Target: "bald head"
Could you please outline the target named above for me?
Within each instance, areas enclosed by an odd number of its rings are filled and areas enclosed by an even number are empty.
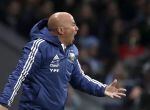
[[[76,24],[72,15],[66,12],[59,12],[55,13],[49,17],[48,22],[48,27],[50,31],[51,29],[50,33],[51,35],[58,36],[59,39],[61,43],[67,45],[72,44],[74,40],[74,36],[77,34],[78,28],[76,25]]]
[[[64,27],[66,23],[67,23],[69,19],[73,19],[72,15],[66,12],[58,12],[53,14],[49,17],[48,22],[48,28],[51,29],[55,29],[59,27]]]

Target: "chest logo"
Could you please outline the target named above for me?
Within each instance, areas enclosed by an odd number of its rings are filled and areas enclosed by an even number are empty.
[[[59,63],[60,59],[57,54],[56,54],[52,61],[51,60],[50,67],[50,71],[53,72],[59,72]]]
[[[69,58],[72,63],[75,59],[75,54],[73,53],[69,53]]]

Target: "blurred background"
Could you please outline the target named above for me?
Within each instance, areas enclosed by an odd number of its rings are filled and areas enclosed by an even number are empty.
[[[100,98],[88,95],[75,90],[70,87],[69,90],[69,95],[65,110],[150,110],[150,1],[148,0],[0,0],[0,92],[2,92],[4,85],[7,81],[8,76],[15,67],[21,54],[22,47],[30,40],[29,32],[33,25],[38,21],[44,18],[49,17],[52,13],[60,11],[66,11],[70,13],[74,16],[76,22],[79,28],[75,43],[78,48],[80,53],[79,60],[85,73],[91,77],[100,81],[104,83],[108,84],[113,81],[114,78],[117,78],[120,83],[120,86],[127,88],[127,97],[121,100],[115,99],[111,99],[107,97],[103,98]],[[18,96],[15,101],[11,109],[12,110],[16,110],[19,96]]]

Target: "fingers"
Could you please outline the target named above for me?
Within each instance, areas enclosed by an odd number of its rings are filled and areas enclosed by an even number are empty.
[[[115,95],[114,93],[113,98],[117,98],[121,99],[121,96],[120,96],[116,94]]]
[[[117,86],[118,85],[117,80],[116,78],[109,86],[108,85],[105,91],[105,94],[111,97],[112,98],[119,98],[119,99],[126,96],[125,92],[128,91],[124,88],[119,88],[121,87]]]
[[[117,98],[121,99],[121,96],[120,96],[116,94],[113,94],[109,96],[112,98]]]
[[[127,90],[123,88],[119,88],[118,91],[119,92],[126,92]]]
[[[117,98],[121,99],[121,98],[126,96],[126,94],[122,93],[115,93],[117,94],[113,94],[112,98]]]
[[[122,96],[126,96],[126,94],[124,93],[117,93],[117,95]]]
[[[106,95],[112,98],[119,98],[119,99],[126,96],[126,94],[121,92],[106,92]]]
[[[125,93],[127,90],[123,88],[119,88],[118,90],[118,94],[117,92],[116,94],[122,97],[125,97],[127,95]]]

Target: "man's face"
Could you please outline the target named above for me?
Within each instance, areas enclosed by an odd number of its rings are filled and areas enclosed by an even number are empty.
[[[68,45],[73,43],[73,42],[75,38],[74,38],[77,33],[78,29],[78,27],[77,27],[75,22],[72,16],[68,16],[67,20],[65,21],[67,22],[63,24],[65,24],[64,27],[64,39],[65,41]]]

